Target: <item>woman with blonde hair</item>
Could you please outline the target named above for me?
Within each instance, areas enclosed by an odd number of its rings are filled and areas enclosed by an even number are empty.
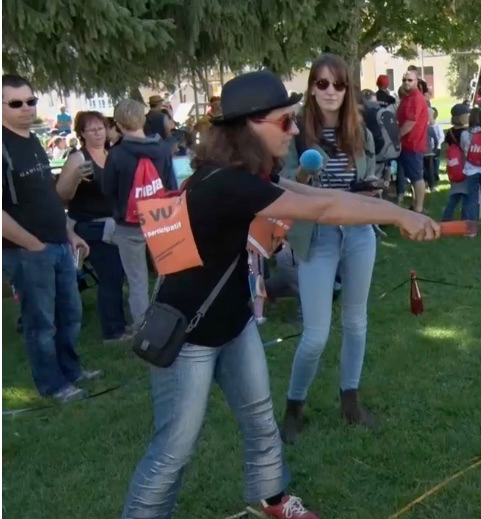
[[[372,421],[370,416],[358,403],[358,388],[363,364],[367,329],[367,305],[376,252],[376,240],[372,225],[341,225],[310,222],[295,222],[288,238],[299,261],[299,284],[303,315],[304,331],[293,361],[282,438],[288,443],[293,443],[302,426],[302,414],[309,388],[315,377],[320,357],[328,340],[331,324],[333,295],[336,273],[339,269],[342,281],[342,319],[343,333],[340,363],[340,395],[343,415],[348,422],[369,425]],[[354,85],[346,63],[340,57],[330,54],[322,54],[314,61],[309,75],[305,105],[299,121],[301,131],[296,143],[291,146],[281,175],[294,180],[300,153],[307,148],[316,148],[324,158],[321,174],[313,181],[316,186],[338,191],[350,191],[352,182],[363,180],[374,175],[375,169],[374,141],[371,134],[364,126],[360,118]]]

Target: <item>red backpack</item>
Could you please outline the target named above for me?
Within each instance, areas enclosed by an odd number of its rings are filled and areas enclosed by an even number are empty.
[[[450,183],[458,183],[462,182],[467,178],[464,172],[464,155],[462,150],[453,133],[450,132],[452,138],[455,142],[449,145],[447,149],[447,172]]]
[[[162,180],[159,178],[159,174],[151,159],[147,158],[140,158],[135,172],[133,184],[129,196],[125,221],[128,223],[139,223],[137,203],[140,200],[159,198],[164,198],[166,195],[166,191],[163,186]]]
[[[466,159],[472,165],[481,167],[481,131],[477,131],[476,133],[470,133],[471,140]]]

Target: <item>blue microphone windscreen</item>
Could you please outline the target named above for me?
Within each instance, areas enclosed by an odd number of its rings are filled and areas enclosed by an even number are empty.
[[[301,156],[299,162],[301,168],[307,171],[316,172],[322,167],[323,159],[322,155],[318,151],[314,149],[309,149],[304,151]]]

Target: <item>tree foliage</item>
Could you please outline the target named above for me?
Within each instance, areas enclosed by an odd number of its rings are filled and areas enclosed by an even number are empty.
[[[172,83],[181,75],[202,77],[206,67],[223,65],[237,71],[248,65],[255,67],[266,66],[283,75],[303,66],[322,50],[329,50],[345,57],[353,66],[380,44],[403,56],[416,54],[416,45],[448,52],[479,47],[481,0],[336,0],[145,0],[3,0],[3,63],[4,71],[14,71],[30,77],[39,89],[55,88],[62,91],[105,91],[114,96],[143,85],[153,84],[161,80]]]
[[[81,90],[86,91],[106,91],[113,95],[120,95],[128,89],[158,79],[161,74],[161,65],[155,59],[173,39],[174,25],[173,20],[157,16],[169,0],[157,0],[153,2],[146,0],[3,0],[3,71],[14,72],[32,78],[37,88],[41,90],[56,88],[61,91]]]
[[[459,54],[461,55],[453,55],[451,58],[448,73],[448,82],[451,95],[459,99],[469,98],[471,90],[470,85],[473,78],[475,78],[479,70],[478,65],[472,55]]]

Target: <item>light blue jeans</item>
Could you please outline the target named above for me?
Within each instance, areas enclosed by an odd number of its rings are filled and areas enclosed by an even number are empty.
[[[171,519],[184,468],[192,457],[204,420],[211,386],[213,379],[219,384],[240,426],[244,442],[245,500],[253,503],[277,495],[285,489],[290,478],[282,455],[282,444],[274,416],[270,392],[268,368],[262,342],[255,324],[252,320],[239,336],[223,347],[215,348],[186,344],[171,367],[163,369],[152,368],[152,387],[155,421],[155,434],[133,477],[122,519]],[[218,474],[220,489],[223,476]]]
[[[333,294],[336,272],[339,266],[342,283],[342,319],[343,333],[340,366],[340,386],[342,390],[358,389],[362,368],[366,343],[367,325],[367,305],[376,251],[376,240],[372,226],[353,226],[345,227],[322,225],[314,228],[308,260],[299,262],[299,281],[304,327],[303,334],[294,358],[291,374],[288,398],[294,400],[305,400],[310,386],[316,374],[320,357],[326,345],[329,335],[331,323]]]

